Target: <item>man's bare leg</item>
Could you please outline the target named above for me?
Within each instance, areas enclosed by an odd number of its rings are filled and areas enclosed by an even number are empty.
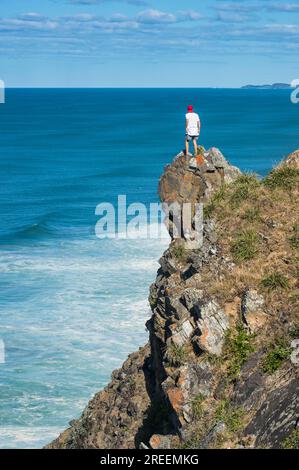
[[[189,143],[186,139],[185,144],[186,156],[188,156],[189,150]]]
[[[196,157],[197,155],[198,147],[196,139],[193,139],[194,149],[194,156]]]

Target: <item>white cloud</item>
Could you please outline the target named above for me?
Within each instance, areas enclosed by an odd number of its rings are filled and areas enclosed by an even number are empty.
[[[138,13],[136,18],[138,22],[143,23],[157,24],[164,23],[174,23],[178,20],[175,14],[163,12],[163,11],[152,9],[148,9]]]
[[[267,9],[271,11],[290,12],[299,12],[299,4],[297,3],[275,3],[267,6]]]

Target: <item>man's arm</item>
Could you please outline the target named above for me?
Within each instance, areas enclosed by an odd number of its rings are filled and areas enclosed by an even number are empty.
[[[186,119],[186,133],[189,133],[187,132],[188,126],[188,119]]]
[[[198,130],[198,134],[200,134],[200,126],[201,128],[200,118],[197,123]]]

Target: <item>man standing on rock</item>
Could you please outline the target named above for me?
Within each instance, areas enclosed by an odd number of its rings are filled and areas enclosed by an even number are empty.
[[[198,114],[193,111],[193,106],[189,105],[187,109],[188,111],[186,115],[186,138],[185,142],[186,154],[187,156],[189,152],[189,143],[192,139],[193,142],[194,148],[194,155],[196,158],[197,154],[197,140],[199,136],[200,132],[200,120]]]

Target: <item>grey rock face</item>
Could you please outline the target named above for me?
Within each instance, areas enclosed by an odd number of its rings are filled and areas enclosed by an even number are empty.
[[[265,303],[264,297],[255,290],[253,289],[246,289],[243,295],[241,305],[241,310],[243,321],[250,327],[251,331],[255,332],[265,324],[267,320],[267,315],[263,310]]]
[[[172,329],[172,325],[171,324],[169,328],[171,332],[171,341],[178,346],[183,346],[189,339],[192,334],[194,329],[192,325],[188,319],[187,319],[180,325],[174,324]]]
[[[296,339],[291,342],[291,344],[292,352],[290,358],[291,361],[293,365],[298,366],[299,366],[299,339]]]
[[[296,378],[283,387],[278,388],[270,392],[265,399],[262,405],[255,415],[253,419],[246,429],[245,434],[256,436],[255,447],[268,446],[266,447],[276,448],[280,447],[281,442],[286,438],[295,427],[299,417],[299,380]]]
[[[199,317],[197,321],[197,325],[200,332],[199,345],[202,350],[218,356],[221,354],[224,341],[224,336],[226,331],[229,327],[229,322],[224,310],[220,308],[216,301],[213,300],[202,306],[201,305]]]
[[[213,427],[201,441],[199,446],[201,449],[205,449],[210,447],[210,445],[214,442],[217,437],[226,431],[227,427],[224,422],[219,422]]]
[[[246,315],[250,313],[254,313],[263,308],[263,307],[265,303],[264,297],[255,290],[251,289],[249,289],[245,291],[242,301],[242,312],[246,319]]]
[[[232,166],[225,158],[219,149],[213,147],[207,151],[205,155],[207,161],[215,167],[215,169],[222,170],[223,170],[223,178],[226,183],[228,183],[232,181],[238,176],[241,174],[240,170],[236,167]]]

